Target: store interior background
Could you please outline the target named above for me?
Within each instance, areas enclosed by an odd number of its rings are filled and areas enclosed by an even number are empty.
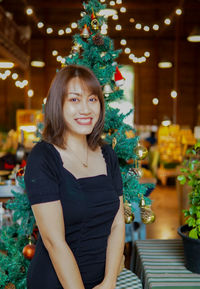
[[[151,144],[146,140],[153,130],[154,132],[158,130],[163,120],[171,120],[172,124],[176,124],[191,133],[191,142],[178,144],[181,150],[181,158],[174,169],[178,167],[184,157],[185,147],[193,144],[194,138],[200,138],[198,130],[194,136],[194,128],[200,126],[200,42],[191,42],[186,39],[196,28],[200,35],[200,1],[194,0],[177,1],[173,0],[142,0],[122,0],[122,4],[117,4],[117,1],[106,1],[109,7],[118,10],[119,20],[108,19],[108,36],[114,40],[115,48],[123,51],[117,60],[119,64],[132,66],[134,73],[134,124],[143,144],[151,151]],[[58,55],[63,57],[69,55],[73,44],[71,36],[75,33],[80,33],[79,29],[73,28],[71,33],[57,34],[60,29],[70,28],[72,24],[81,18],[80,14],[82,10],[82,1],[63,0],[59,1],[51,0],[46,1],[26,0],[0,0],[0,61],[13,61],[15,65],[11,70],[11,74],[18,73],[18,80],[28,80],[28,84],[23,88],[16,87],[11,75],[4,80],[0,78],[0,119],[1,149],[6,136],[12,130],[16,130],[16,110],[21,109],[41,110],[42,104],[56,70],[61,67],[61,63],[56,60]],[[182,208],[187,205],[181,196],[183,190],[176,182],[177,171],[166,177],[166,185],[158,178],[157,173],[153,174],[149,167],[148,157],[143,163],[146,170],[143,179],[153,179],[157,184],[150,196],[153,201],[153,209],[156,215],[155,223],[147,226],[147,238],[157,238],[161,239],[178,238],[177,229],[182,220]],[[145,52],[151,53],[143,63],[136,63],[128,57],[132,53],[138,58],[144,56]],[[168,61],[172,63],[172,68],[159,68],[158,64],[162,61]],[[45,63],[44,67],[34,67],[30,65],[33,60],[41,61]],[[30,7],[34,10],[32,15],[27,15],[25,10]],[[171,90],[177,91],[177,98],[171,98]],[[47,27],[52,27],[54,31],[50,35],[46,31]],[[37,25],[41,20],[44,24],[44,28],[38,28]],[[152,28],[154,24],[158,24],[160,29],[156,31]],[[167,25],[164,22],[167,18],[171,18],[171,24]],[[182,15],[175,14],[178,8],[182,10]],[[117,24],[121,25],[121,31],[114,29]],[[30,89],[34,92],[33,96],[27,96]],[[120,7],[125,7],[127,12],[120,12]],[[136,29],[136,24],[142,24],[142,29]],[[126,45],[119,44],[122,39],[126,40]],[[153,104],[154,98],[158,99],[158,105]],[[130,53],[125,53],[125,48],[130,48]],[[55,56],[51,55],[54,50],[59,53]],[[149,27],[149,31],[145,31],[143,27]],[[1,74],[6,70],[0,68]],[[160,167],[159,161],[156,168]],[[115,2],[114,6],[109,2]]]

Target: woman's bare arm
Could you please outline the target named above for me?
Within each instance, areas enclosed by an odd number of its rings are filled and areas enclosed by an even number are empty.
[[[119,271],[120,265],[123,255],[124,250],[125,230],[124,214],[123,203],[123,198],[124,197],[120,196],[120,206],[118,211],[116,215],[111,228],[111,232],[108,239],[107,249],[106,256],[106,261],[105,276],[103,282],[95,287],[93,288],[100,288],[113,289],[115,288],[117,276]]]
[[[80,272],[76,261],[74,256],[65,239],[65,231],[63,214],[62,207],[60,201],[51,201],[53,202],[43,203],[32,205],[32,208],[41,237],[46,248],[48,252],[56,273],[61,284],[64,289],[84,289],[84,287]]]

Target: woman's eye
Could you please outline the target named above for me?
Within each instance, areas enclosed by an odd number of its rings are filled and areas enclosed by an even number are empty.
[[[78,100],[78,98],[71,98],[70,101],[75,102],[79,101]]]
[[[93,102],[97,101],[97,97],[93,97],[89,99],[92,103]]]

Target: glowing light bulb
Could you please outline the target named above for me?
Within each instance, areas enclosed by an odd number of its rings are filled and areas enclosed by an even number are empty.
[[[23,86],[24,86],[28,85],[28,81],[27,80],[23,80],[22,82]]]
[[[50,27],[49,26],[46,30],[47,34],[51,34],[53,31],[54,30]]]
[[[125,50],[124,50],[126,54],[129,54],[131,52],[130,48],[125,48]]]
[[[119,24],[115,26],[115,29],[119,31],[122,29],[121,24],[120,26]]]
[[[68,34],[72,32],[72,29],[68,27],[65,29],[66,34],[67,33]]]
[[[126,8],[125,7],[121,7],[120,10],[121,13],[125,13],[126,12]]]
[[[133,60],[135,56],[132,52],[129,56],[129,59]]]
[[[153,97],[152,102],[154,105],[158,105],[159,101],[158,98],[154,98]]]
[[[150,56],[150,52],[146,51],[144,54],[145,57],[149,57]]]
[[[61,57],[60,55],[56,57],[56,60],[59,62],[63,61],[62,60],[62,55]]]
[[[134,23],[135,21],[135,19],[131,17],[129,20],[130,23]]]
[[[177,15],[181,15],[182,13],[182,11],[179,7],[177,10],[176,8],[176,13]]]
[[[110,6],[114,6],[115,5],[115,1],[110,1],[109,5],[110,3]]]
[[[52,53],[53,56],[57,56],[58,55],[58,51],[57,50],[53,50]]]
[[[44,23],[42,22],[38,22],[37,25],[38,28],[43,28],[44,27]]]
[[[58,36],[59,34],[60,36],[64,34],[64,30],[62,29],[61,28],[58,32]]]
[[[144,31],[148,32],[150,30],[149,26],[145,25],[147,26],[144,26],[143,30],[144,28]]]
[[[122,4],[122,0],[116,0],[116,4]]]
[[[15,80],[18,78],[18,74],[17,73],[13,73],[12,75],[12,79]]]
[[[153,26],[153,30],[158,31],[159,29],[159,25],[158,24],[154,24]]]
[[[120,42],[121,45],[126,45],[127,43],[128,42],[124,39],[123,38]]]
[[[27,8],[26,11],[27,16],[28,15],[32,15],[33,13],[33,9],[31,8]]]
[[[113,21],[114,20],[118,20],[119,18],[117,14],[116,14],[112,16]]]
[[[34,95],[34,91],[31,89],[29,89],[27,93],[29,97],[32,97]]]
[[[177,96],[177,92],[174,90],[172,90],[171,93],[171,97],[175,99]]]
[[[76,22],[74,22],[71,24],[71,28],[75,29],[76,27],[77,29],[77,25],[78,26]]]
[[[164,21],[164,22],[166,25],[170,25],[171,23],[171,22],[170,18],[166,18]]]
[[[136,29],[140,30],[142,27],[143,26],[139,23],[138,22],[135,26]]]

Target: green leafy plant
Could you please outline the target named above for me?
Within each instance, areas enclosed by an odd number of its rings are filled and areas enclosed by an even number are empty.
[[[186,222],[191,229],[189,232],[189,237],[193,238],[194,239],[200,239],[200,142],[198,142],[195,146],[187,150],[186,154],[186,158],[183,162],[183,168],[181,168],[181,170],[182,174],[178,176],[178,179],[182,185],[187,184],[191,186],[191,190],[188,196],[190,205],[188,209],[184,210],[183,211],[186,218]]]

